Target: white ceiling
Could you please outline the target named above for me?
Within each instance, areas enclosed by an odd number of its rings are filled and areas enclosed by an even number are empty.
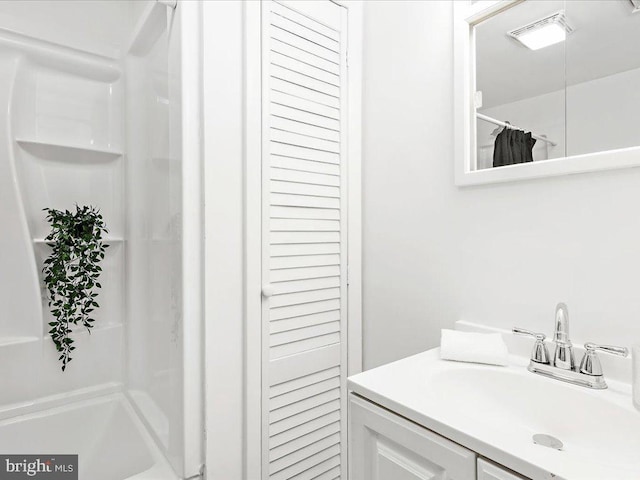
[[[563,89],[565,85],[565,54],[567,84],[572,85],[640,67],[640,13],[632,14],[631,4],[626,0],[528,0],[480,24],[476,29],[477,89],[483,91],[483,108],[490,107]],[[565,10],[568,23],[574,28],[574,32],[568,36],[566,41],[537,51],[529,50],[513,39],[507,36],[507,32],[559,11]]]

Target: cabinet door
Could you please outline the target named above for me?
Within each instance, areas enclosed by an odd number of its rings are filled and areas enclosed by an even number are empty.
[[[476,480],[476,454],[428,430],[383,409],[351,393],[349,401],[349,460],[350,480]]]
[[[478,459],[478,480],[527,480],[526,478],[504,469],[483,459]]]

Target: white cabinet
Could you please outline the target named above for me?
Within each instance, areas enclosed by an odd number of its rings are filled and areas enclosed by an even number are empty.
[[[527,480],[523,477],[487,461],[483,459],[478,459],[478,475],[477,480]]]
[[[350,480],[476,480],[476,464],[477,454],[405,419],[352,394],[349,400],[349,462]]]
[[[378,406],[352,393],[349,398],[349,480],[527,480],[526,478],[489,461],[478,457],[476,453],[404,418]]]

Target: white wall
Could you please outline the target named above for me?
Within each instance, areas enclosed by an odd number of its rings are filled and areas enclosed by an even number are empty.
[[[208,478],[221,479],[249,478],[244,473],[245,448],[244,423],[244,302],[244,197],[244,174],[243,167],[244,129],[243,104],[244,99],[243,28],[243,4],[235,1],[204,2],[202,11],[203,33],[203,134],[204,172],[203,181],[205,210],[204,217],[205,248],[204,255],[204,291],[206,390],[205,394],[207,439],[205,460]]]
[[[462,319],[508,328],[515,325],[551,333],[555,303],[563,300],[569,305],[573,340],[620,344],[640,343],[640,297],[637,286],[640,274],[640,238],[636,212],[640,199],[640,170],[626,170],[551,178],[534,181],[464,188],[454,187],[452,121],[452,43],[450,2],[366,2],[365,6],[363,118],[364,257],[364,346],[366,369],[438,345],[440,329]]]

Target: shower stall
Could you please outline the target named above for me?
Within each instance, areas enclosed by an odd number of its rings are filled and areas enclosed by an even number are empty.
[[[72,1],[0,1],[0,244],[0,454],[78,454],[81,480],[198,478],[203,464],[202,336],[201,299],[201,212],[198,143],[198,105],[193,96],[198,87],[198,2],[124,0]],[[47,332],[52,321],[41,271],[50,248],[44,240],[50,230],[43,209],[73,209],[76,204],[100,208],[108,231],[94,329],[73,331],[77,349],[66,371],[61,371],[56,350]]]

